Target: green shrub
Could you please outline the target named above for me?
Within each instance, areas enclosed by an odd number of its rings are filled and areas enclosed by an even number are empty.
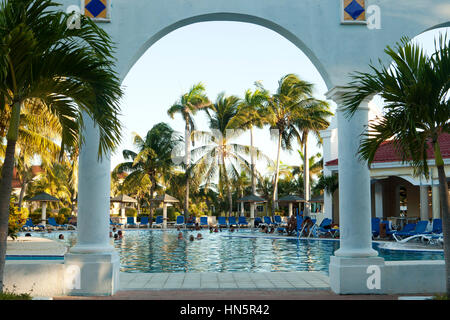
[[[133,208],[125,208],[125,213],[126,217],[137,217],[137,209]]]
[[[19,294],[15,292],[15,286],[12,291],[10,291],[4,287],[3,292],[0,292],[0,300],[32,300],[32,298],[30,294],[29,293],[25,293]]]
[[[40,224],[41,222],[42,217],[41,213],[38,213],[34,212],[29,214],[29,218],[31,218],[33,223],[33,224],[37,225],[35,224]]]
[[[9,212],[10,211],[9,215],[8,226],[8,236],[9,236],[14,239],[17,238],[17,234],[25,224],[27,219],[29,215],[28,209],[23,207],[19,210],[19,208],[15,206],[14,205],[12,201],[10,204]]]
[[[65,215],[60,213],[61,214],[59,214],[55,216],[55,220],[57,224],[66,224],[67,220],[66,216]]]
[[[72,213],[72,209],[67,207],[66,207],[59,209],[59,212],[57,213],[62,214],[67,217],[71,215]]]

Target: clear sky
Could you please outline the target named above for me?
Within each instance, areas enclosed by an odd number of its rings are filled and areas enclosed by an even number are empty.
[[[178,115],[172,120],[167,114],[167,109],[196,83],[201,82],[205,85],[207,94],[211,101],[215,101],[218,94],[223,91],[228,95],[237,95],[242,97],[246,89],[254,89],[254,81],[261,81],[265,87],[273,93],[276,89],[280,78],[289,73],[295,73],[303,79],[315,84],[315,97],[325,99],[324,94],[327,90],[325,83],[316,69],[303,52],[283,37],[267,28],[252,24],[236,22],[203,22],[190,25],[174,31],[155,43],[132,68],[123,83],[125,95],[122,101],[123,143],[112,157],[112,168],[124,160],[121,154],[123,149],[132,149],[132,133],[136,132],[143,137],[156,123],[165,122],[181,133],[184,133],[184,123]],[[265,129],[256,131],[254,144],[272,159],[276,159],[276,141],[271,140],[269,130]],[[280,160],[284,163],[294,165],[300,164],[300,157],[295,150],[291,153],[283,152]],[[427,48],[432,51],[434,31],[416,38]],[[205,116],[200,113],[196,116],[196,123],[199,130],[208,130],[208,123]],[[322,151],[312,138],[309,145],[311,154]],[[238,141],[243,144],[249,144],[249,134],[244,134]],[[264,170],[265,165],[260,164],[258,170]]]

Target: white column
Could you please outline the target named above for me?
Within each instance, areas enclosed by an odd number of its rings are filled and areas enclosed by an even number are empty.
[[[377,218],[383,218],[383,188],[381,183],[380,182],[376,182],[374,186],[375,186],[375,214]]]
[[[65,267],[79,277],[79,286],[67,288],[67,294],[84,295],[112,295],[118,290],[120,264],[119,257],[111,243],[109,235],[110,201],[110,154],[104,154],[102,159],[98,159],[99,137],[99,131],[90,117],[84,114],[84,131],[85,141],[80,149],[79,162],[78,209],[77,232],[77,242],[65,257]]]
[[[167,227],[167,203],[163,202],[163,229],[166,229]]]
[[[365,101],[360,106],[351,119],[347,118],[344,111],[338,107],[337,111],[338,119],[339,163],[338,161],[339,179],[339,201],[340,223],[340,249],[335,252],[335,256],[354,257],[365,257],[376,256],[378,252],[372,249],[371,224],[371,206],[370,183],[370,173],[366,162],[360,161],[358,155],[358,151],[361,139],[361,135],[366,129],[368,123],[369,101]],[[329,96],[340,105],[342,91],[334,88]]]
[[[441,217],[440,203],[439,192],[439,186],[437,185],[433,185],[432,190],[432,207],[433,219],[440,219]]]
[[[422,185],[421,187],[420,185],[420,220],[424,221],[428,221],[429,217],[429,213],[428,196],[428,186],[426,186]]]
[[[367,163],[359,160],[358,153],[362,134],[367,128],[369,113],[368,100],[363,102],[351,118],[347,117],[342,109],[342,95],[345,91],[340,87],[336,87],[327,93],[327,99],[333,99],[338,105],[337,115],[338,119],[338,144],[339,155],[338,159],[339,181],[340,248],[330,258],[330,265],[329,269],[331,289],[336,293],[343,294],[381,293],[381,289],[370,289],[367,284],[368,270],[374,266],[379,269],[382,274],[385,259],[377,257],[378,253],[372,248],[371,215],[370,174]]]
[[[293,203],[289,203],[289,216],[290,218],[293,213]]]
[[[122,203],[120,203],[120,207],[121,219],[121,223],[125,225],[127,221],[125,213],[126,209],[125,211],[125,205]]]

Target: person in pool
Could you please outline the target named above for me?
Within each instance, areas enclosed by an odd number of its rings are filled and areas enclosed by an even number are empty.
[[[198,240],[199,240],[203,239],[202,235],[199,233],[198,232],[197,239]]]
[[[183,235],[182,232],[179,232],[178,235],[178,239],[181,240],[183,239]]]
[[[194,241],[195,239],[193,235],[190,235],[189,239],[190,241]]]

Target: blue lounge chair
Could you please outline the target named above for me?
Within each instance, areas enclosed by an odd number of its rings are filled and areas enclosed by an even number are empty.
[[[338,230],[336,229],[331,229],[332,221],[332,220],[328,218],[324,218],[321,223],[318,227],[316,231],[316,235],[318,236],[323,235],[327,235],[334,236],[334,233]]]
[[[238,224],[235,217],[234,216],[230,216],[228,219],[229,226],[234,226],[238,227]]]
[[[113,222],[111,218],[110,219],[110,225],[115,226],[123,226],[123,224],[119,223],[117,223]]]
[[[218,225],[219,229],[221,227],[228,227],[228,224],[226,220],[226,217],[221,217],[223,216],[219,217],[218,218]]]
[[[134,217],[127,217],[127,221],[125,225],[125,227],[131,226],[135,226],[136,227],[137,225],[134,220]]]
[[[249,224],[244,216],[240,216],[238,219],[238,226],[241,227],[248,227],[249,225]]]
[[[147,226],[148,228],[149,224],[149,218],[147,216],[143,216],[143,218],[142,216],[139,224],[139,228],[141,226]]]
[[[442,220],[440,219],[434,219],[432,223],[432,231],[430,231],[434,234],[442,234],[443,230],[442,229]]]
[[[208,221],[208,217],[206,216],[202,216],[204,217],[200,217],[200,227],[209,227]]]
[[[162,228],[163,226],[163,216],[159,215],[157,217],[156,215],[155,223],[152,224],[152,228],[154,227],[158,227]]]
[[[431,232],[427,232],[426,230],[428,225],[428,221],[419,221],[417,224],[413,223],[406,224],[402,230],[400,231],[394,232],[392,235],[394,239],[398,242],[405,242],[409,241],[413,239],[412,237],[417,238],[418,235],[431,234]]]
[[[380,223],[381,219],[379,218],[372,218],[371,220],[371,224],[372,236],[374,237],[378,237],[380,232]]]
[[[263,222],[265,225],[270,226],[274,226],[277,225],[273,222],[272,221],[270,217],[268,216],[264,216],[263,219],[264,219]]]
[[[39,228],[39,230],[44,230],[45,228],[44,226],[40,224],[38,225],[34,225],[31,218],[27,218],[25,225],[22,228],[22,230],[26,231],[35,230],[37,228]]]
[[[255,226],[258,225],[258,227],[263,223],[261,218],[260,217],[256,217],[254,221]]]
[[[192,222],[186,222],[186,227],[189,228],[193,228],[195,227],[196,219],[194,216]]]
[[[176,220],[175,227],[184,227],[186,226],[184,216],[180,215],[178,215]]]
[[[275,215],[274,218],[274,222],[277,226],[286,225],[286,223],[283,223],[282,219],[280,215]]]
[[[386,225],[386,234],[387,236],[391,236],[394,233],[398,231],[394,229],[392,229],[391,222],[388,220],[383,220],[381,223]]]
[[[49,219],[48,217],[48,224],[53,227],[58,228],[62,228],[66,229],[69,227],[65,224],[63,224],[61,225],[56,223],[56,222],[55,218],[50,217]]]
[[[309,236],[313,235],[315,237],[325,234],[329,232],[329,229],[327,229],[324,227],[330,226],[332,222],[331,219],[325,218],[324,218],[318,226],[315,219],[313,219],[311,220],[315,223],[314,224],[312,228],[310,228]]]

